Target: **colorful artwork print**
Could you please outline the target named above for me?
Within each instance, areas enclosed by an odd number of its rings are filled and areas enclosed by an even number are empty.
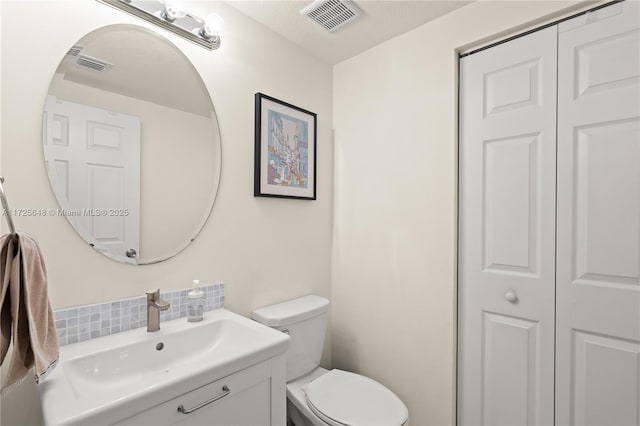
[[[308,188],[308,178],[309,170],[308,158],[309,140],[309,125],[306,121],[272,110],[268,110],[268,153],[267,157],[268,165],[267,181],[269,185],[273,185],[303,188]]]
[[[254,174],[254,197],[271,197],[310,200],[316,200],[316,190],[317,114],[261,93],[255,93],[255,129]]]

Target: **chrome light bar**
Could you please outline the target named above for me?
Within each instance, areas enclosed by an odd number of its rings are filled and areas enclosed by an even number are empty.
[[[215,50],[219,48],[221,43],[220,35],[214,25],[209,24],[210,21],[217,25],[223,21],[216,15],[212,15],[205,20],[184,11],[178,14],[168,12],[174,10],[169,10],[168,1],[148,0],[96,0],[99,2],[123,11],[158,26],[209,50]]]

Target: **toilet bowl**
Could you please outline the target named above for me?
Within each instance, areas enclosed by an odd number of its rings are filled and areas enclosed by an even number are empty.
[[[300,298],[259,309],[253,312],[252,319],[291,335],[290,346],[285,355],[287,367],[287,406],[288,426],[402,426],[408,423],[408,410],[402,401],[389,389],[372,379],[365,376],[337,369],[327,370],[319,367],[324,341],[329,300],[318,296],[310,295]]]
[[[367,377],[339,370],[326,370],[322,368],[318,368],[311,373],[287,384],[287,414],[295,426],[304,426],[385,425],[404,425],[407,421],[407,411],[406,407],[399,398],[384,386]]]

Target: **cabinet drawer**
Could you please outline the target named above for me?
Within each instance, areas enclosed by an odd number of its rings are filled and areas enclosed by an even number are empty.
[[[261,363],[174,398],[120,422],[119,425],[155,425],[218,425],[222,426],[241,425],[258,425],[263,426],[271,423],[271,369],[269,363]],[[180,405],[187,411],[191,411],[188,415],[177,410]],[[206,405],[201,405],[213,399],[216,400]]]

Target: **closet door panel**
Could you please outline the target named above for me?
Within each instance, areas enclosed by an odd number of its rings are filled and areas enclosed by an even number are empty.
[[[555,161],[557,42],[557,29],[549,28],[461,59],[460,159],[459,286],[459,351],[458,423],[462,425],[496,425],[553,424],[553,412],[555,212]]]
[[[558,118],[557,285],[556,424],[639,425],[640,387],[640,12],[637,2],[626,1],[559,25]]]

